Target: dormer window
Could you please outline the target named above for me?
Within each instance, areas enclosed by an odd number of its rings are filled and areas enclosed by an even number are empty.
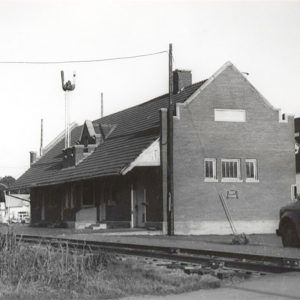
[[[88,146],[89,142],[88,144],[88,139],[89,138],[85,137],[83,145],[84,145],[84,152],[87,153],[88,151]]]
[[[93,121],[86,120],[82,127],[82,129],[79,140],[71,147],[67,148],[63,150],[63,168],[73,167],[77,165],[94,152],[101,142],[103,142],[113,131],[116,127],[116,125],[102,124],[102,125],[91,122]]]
[[[81,134],[79,139],[74,146],[67,148],[63,150],[63,168],[73,167],[77,165],[93,152],[100,142],[100,135],[95,132],[94,124],[90,121],[85,121],[84,126],[83,124]]]

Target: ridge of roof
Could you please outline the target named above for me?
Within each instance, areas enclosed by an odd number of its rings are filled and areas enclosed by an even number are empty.
[[[166,93],[159,96],[155,97],[151,99],[135,105],[113,113],[106,116],[104,116],[101,118],[96,119],[91,122],[94,123],[98,123],[106,118],[114,116],[120,113],[127,112],[125,111],[131,110],[135,108],[141,107],[150,103],[153,102],[163,99],[164,99],[169,96],[169,93]],[[206,79],[199,81],[188,86],[187,86],[178,93],[172,95],[177,95],[183,92],[187,89],[195,87],[199,85],[199,87],[208,80]]]

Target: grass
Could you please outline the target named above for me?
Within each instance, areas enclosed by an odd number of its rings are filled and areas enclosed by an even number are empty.
[[[117,256],[101,252],[96,255],[92,254],[87,250],[73,250],[65,243],[59,243],[57,247],[46,245],[31,245],[17,241],[15,235],[11,230],[4,234],[0,234],[0,299],[14,300],[19,299],[25,300],[30,299],[113,299],[136,295],[164,295],[172,293],[178,293],[205,288],[214,288],[220,286],[220,281],[215,277],[208,275],[186,275],[182,270],[171,270],[164,267],[156,267],[143,263],[140,259],[130,258],[121,261]]]

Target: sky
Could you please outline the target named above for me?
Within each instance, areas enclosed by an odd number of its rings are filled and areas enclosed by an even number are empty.
[[[227,61],[231,61],[240,71],[249,73],[248,79],[268,100],[274,106],[289,114],[300,116],[299,94],[300,96],[300,1],[287,2],[257,1],[248,2],[169,0],[143,0],[135,1],[123,0],[99,1],[53,0],[35,1],[0,0],[0,62],[15,61],[52,61],[98,59],[143,54],[168,50],[169,43],[173,43],[174,68],[193,70],[193,83],[209,77]],[[100,117],[100,93],[104,93],[104,116],[143,102],[167,92],[168,88],[168,53],[158,55],[128,60],[121,60],[81,64],[28,65],[24,64],[0,64],[0,100],[1,106],[0,129],[3,137],[0,149],[0,177],[7,175],[18,177],[29,167],[29,151],[38,151],[40,144],[40,119],[44,118],[44,146],[64,130],[64,94],[61,88],[60,71],[64,70],[68,80],[74,70],[77,74],[76,87],[70,98],[71,120],[80,124],[87,120],[93,120]]]

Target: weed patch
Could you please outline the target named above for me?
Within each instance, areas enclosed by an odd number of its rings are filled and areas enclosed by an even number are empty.
[[[215,288],[220,286],[220,280],[210,275],[188,275],[180,270],[172,270],[152,266],[147,266],[139,260],[134,258],[129,258],[125,260],[120,260],[115,256],[105,252],[91,253],[88,249],[74,250],[66,243],[60,241],[56,247],[49,245],[30,245],[17,240],[15,234],[10,231],[5,234],[0,234],[0,299],[14,300],[19,299],[41,299],[45,300],[52,299],[112,299],[135,295],[164,295],[172,293],[178,293],[205,288]]]

